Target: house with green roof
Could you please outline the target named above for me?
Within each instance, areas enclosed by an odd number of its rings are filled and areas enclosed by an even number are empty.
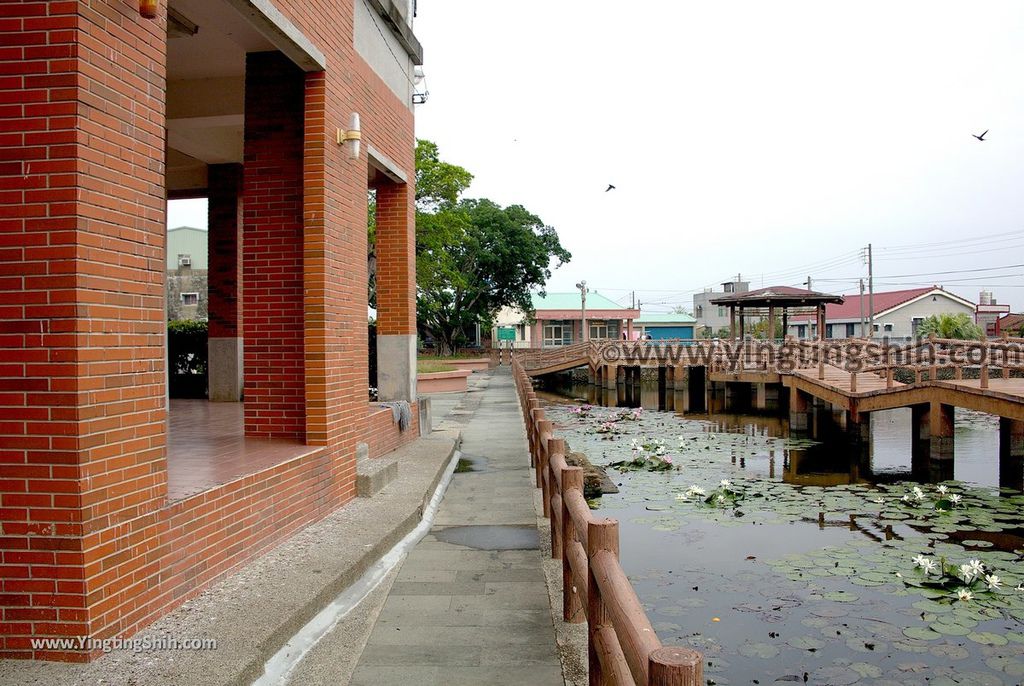
[[[689,314],[677,313],[659,313],[643,312],[633,325],[638,327],[642,338],[649,338],[653,340],[682,339],[694,339],[696,319]]]
[[[555,347],[568,345],[586,340],[617,340],[634,337],[634,321],[641,314],[638,309],[623,306],[595,291],[588,292],[586,298],[586,333],[583,324],[583,305],[580,291],[565,292],[550,292],[544,295],[534,294],[532,298],[534,316],[531,321],[522,311],[506,307],[496,317],[493,341],[495,347],[499,345],[499,329],[514,329],[516,338],[512,344],[516,347]]]

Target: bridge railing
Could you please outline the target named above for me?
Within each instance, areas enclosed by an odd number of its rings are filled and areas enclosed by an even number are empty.
[[[512,368],[527,430],[532,465],[535,470],[537,486],[542,489],[544,516],[550,519],[552,558],[562,560],[563,599],[563,620],[572,623],[588,622],[588,655],[589,683],[593,686],[694,686],[703,685],[703,655],[689,648],[662,646],[619,560],[618,521],[608,518],[599,520],[593,517],[583,494],[583,473],[580,467],[569,466],[565,459],[565,441],[554,436],[552,422],[546,418],[518,356],[513,359]]]
[[[684,341],[662,340],[584,342],[562,347],[518,352],[517,356],[524,368],[533,372],[574,362],[582,364],[657,365],[697,364],[707,366],[711,372],[782,371],[817,369],[818,380],[835,379],[835,371],[826,371],[831,367],[848,374],[850,392],[858,392],[858,379],[865,373],[884,379],[886,388],[891,390],[896,384],[896,374],[901,373],[912,379],[911,384],[938,380],[941,370],[952,370],[954,380],[963,380],[965,369],[977,370],[982,390],[988,388],[991,375],[995,372],[1005,379],[1024,372],[1024,338],[1005,338],[993,340],[943,339],[933,336],[919,339],[907,345],[890,346],[862,338],[815,340],[788,338],[782,343],[758,340],[734,341]],[[783,359],[786,363],[784,370],[778,362]]]

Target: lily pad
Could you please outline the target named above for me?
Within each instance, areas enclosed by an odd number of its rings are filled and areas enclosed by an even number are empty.
[[[771,659],[779,655],[781,651],[777,646],[768,643],[760,642],[752,643],[748,642],[740,645],[738,651],[742,656],[753,658]]]
[[[929,628],[919,627],[908,627],[903,630],[903,634],[909,638],[924,641],[930,641],[939,639],[943,636]]]
[[[1008,641],[1003,635],[990,632],[972,632],[967,634],[968,639],[982,645],[1004,646],[1007,645]]]

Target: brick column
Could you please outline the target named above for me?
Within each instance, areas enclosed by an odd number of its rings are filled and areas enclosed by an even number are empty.
[[[305,81],[303,72],[279,52],[249,53],[246,64],[243,196],[243,275],[245,432],[249,436],[305,438],[303,239],[303,169]]]
[[[381,400],[414,400],[416,396],[416,325],[414,192],[408,184],[383,184],[377,188],[376,230],[377,234],[377,340],[378,392]]]
[[[0,180],[4,209],[0,224],[0,438],[0,653],[3,657],[85,659],[86,652],[33,649],[30,638],[112,635],[143,592],[152,592],[152,574],[142,551],[157,549],[152,514],[166,503],[164,248],[166,240],[164,175],[165,29],[162,23],[143,19],[129,2],[15,2],[2,5],[7,75],[0,83],[4,135],[0,139]]]
[[[209,165],[208,234],[208,286],[209,310],[208,363],[209,401],[237,402],[242,398],[243,364],[242,315],[239,294],[242,278],[242,204],[241,200],[242,166],[237,164]]]

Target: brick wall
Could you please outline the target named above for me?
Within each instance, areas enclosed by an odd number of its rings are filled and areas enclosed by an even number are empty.
[[[0,516],[2,531],[0,651],[25,651],[29,635],[88,634],[92,598],[85,579],[94,565],[113,567],[105,549],[95,545],[97,532],[152,513],[165,501],[163,297],[164,201],[164,26],[140,20],[131,3],[9,2],[0,6],[2,76],[0,80],[0,192],[4,207],[0,236],[0,460]]]
[[[266,78],[248,83],[250,136],[269,136],[277,150],[269,157],[246,142],[245,250],[255,270],[243,276],[247,373],[249,434],[305,436],[310,455],[177,503],[166,499],[164,378],[165,124],[166,3],[156,21],[140,18],[135,3],[115,0],[0,3],[0,195],[6,210],[0,218],[0,546],[0,656],[79,660],[90,655],[31,651],[29,636],[129,635],[238,565],[355,497],[355,445],[371,433],[378,453],[402,438],[377,415],[369,422],[366,398],[366,157],[353,161],[332,139],[354,110],[361,113],[364,139],[413,176],[413,116],[353,50],[352,5],[325,0],[275,0],[275,5],[327,56],[328,72],[304,75],[263,55],[252,56]],[[396,278],[383,281],[400,289],[394,301],[411,302],[412,262]],[[397,195],[395,215],[413,216],[411,187]],[[400,332],[410,331],[414,309],[399,309]],[[397,225],[408,243],[413,228]]]
[[[387,454],[412,441],[419,435],[419,419],[418,406],[413,402],[412,407],[412,421],[410,425],[404,432],[400,431],[398,424],[394,422],[392,410],[388,408],[381,408],[372,402],[369,406],[367,421],[367,428],[364,434],[369,450],[369,458],[377,458]]]

